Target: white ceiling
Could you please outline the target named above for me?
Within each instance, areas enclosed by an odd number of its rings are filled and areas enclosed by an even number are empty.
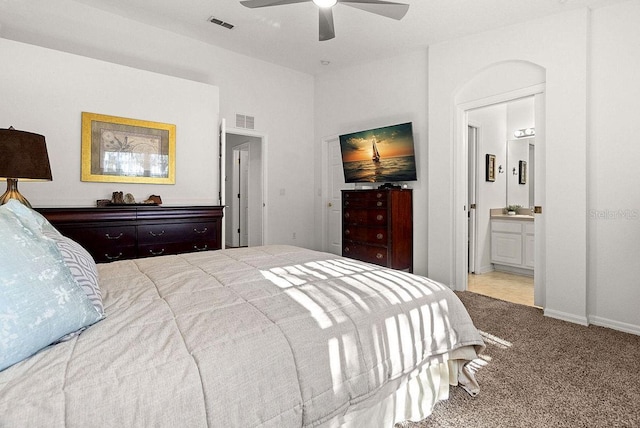
[[[311,74],[317,74],[329,67],[335,68],[395,55],[412,50],[422,49],[431,44],[487,30],[563,12],[575,8],[605,6],[622,0],[400,0],[411,5],[407,14],[400,22],[337,3],[333,10],[336,37],[330,41],[318,42],[318,10],[312,2],[253,9],[246,8],[237,0],[75,0],[80,3],[193,38],[236,52]],[[207,21],[212,16],[235,26],[231,31]],[[330,65],[322,65],[320,61],[330,61]]]

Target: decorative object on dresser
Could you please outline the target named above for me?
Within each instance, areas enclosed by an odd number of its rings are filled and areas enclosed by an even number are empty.
[[[175,184],[175,159],[176,125],[84,112],[82,112],[82,158],[81,181],[165,184]]]
[[[413,254],[412,193],[411,189],[379,189],[375,190],[342,190],[342,231],[342,255],[348,257],[396,269],[412,272],[413,264]]]
[[[97,263],[127,259],[210,250],[221,249],[221,221],[223,214],[223,206],[198,206],[168,207],[133,205],[131,206],[84,208],[46,208],[36,209],[44,216],[64,235],[76,241],[86,248]]]
[[[9,129],[0,129],[0,178],[7,181],[7,190],[0,198],[0,205],[7,203],[10,199],[14,199],[31,208],[30,202],[18,192],[18,180],[29,181],[52,181],[52,175],[44,136],[38,134],[16,130],[11,126]]]

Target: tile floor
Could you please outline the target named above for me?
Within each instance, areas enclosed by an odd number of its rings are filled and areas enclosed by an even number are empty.
[[[469,274],[468,281],[468,291],[511,302],[530,306],[534,306],[533,301],[534,290],[533,277],[518,275],[502,272],[495,271],[490,273],[480,274]]]

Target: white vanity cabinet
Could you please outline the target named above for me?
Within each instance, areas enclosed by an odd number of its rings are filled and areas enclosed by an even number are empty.
[[[534,226],[533,219],[507,219],[491,218],[491,260],[496,270],[507,271],[529,275],[533,275],[534,261]]]

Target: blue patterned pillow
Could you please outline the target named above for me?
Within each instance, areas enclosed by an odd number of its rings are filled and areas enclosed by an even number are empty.
[[[98,282],[98,277],[97,268],[93,259],[89,253],[78,243],[64,236],[56,229],[52,226],[46,218],[37,212],[21,204],[17,204],[12,203],[6,205],[6,209],[14,213],[20,220],[22,224],[36,234],[42,234],[55,242],[62,256],[64,262],[70,270],[73,277],[85,292],[102,317],[104,316],[104,311],[101,292]],[[66,339],[74,336],[70,335]]]
[[[6,205],[0,207],[0,371],[26,358],[59,339],[65,335],[92,324],[102,317],[83,290],[75,281],[69,269],[65,264],[55,243],[22,222],[21,217],[15,214],[23,209],[14,205],[20,203],[11,199]]]

